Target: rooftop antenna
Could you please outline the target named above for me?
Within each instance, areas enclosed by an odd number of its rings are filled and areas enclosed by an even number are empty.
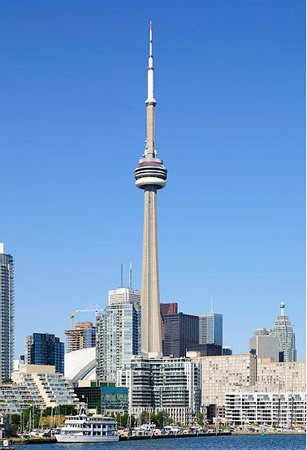
[[[211,294],[211,308],[210,312],[213,313],[213,297]]]
[[[129,268],[129,288],[132,289],[132,263],[130,263]]]
[[[120,287],[123,288],[123,263],[121,263],[120,268]]]

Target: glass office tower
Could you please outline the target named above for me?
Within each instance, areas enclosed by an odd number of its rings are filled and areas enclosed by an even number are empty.
[[[53,334],[43,333],[33,333],[33,335],[27,336],[25,344],[25,360],[26,364],[43,365],[51,365],[55,366],[56,372],[59,373],[64,374],[64,343],[59,341],[61,340]]]

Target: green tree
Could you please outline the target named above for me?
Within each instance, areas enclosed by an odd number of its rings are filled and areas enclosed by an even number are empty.
[[[196,421],[199,426],[203,426],[204,424],[204,417],[202,413],[200,412],[198,412],[196,416]]]
[[[40,418],[40,409],[35,406],[31,406],[27,408],[23,411],[24,428],[29,429],[36,428],[39,426]]]

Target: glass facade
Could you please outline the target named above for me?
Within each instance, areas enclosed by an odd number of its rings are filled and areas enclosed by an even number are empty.
[[[211,312],[207,314],[199,315],[199,344],[214,344],[222,346],[223,344],[223,315],[217,313]]]
[[[106,307],[103,314],[97,317],[96,336],[97,380],[105,382],[116,382],[116,371],[130,363],[131,357],[139,353],[140,339],[140,311],[131,303],[117,304]]]
[[[163,352],[164,356],[182,357],[186,355],[186,351],[193,350],[198,346],[199,334],[199,318],[200,317],[181,313],[176,314],[169,314],[164,317],[164,329],[165,337],[163,343]]]
[[[81,387],[76,387],[75,392],[80,402],[85,402],[90,410],[96,410],[96,414],[108,414],[111,412],[128,412],[128,388],[124,387],[115,387],[114,383],[107,383],[91,382],[91,386]]]
[[[0,244],[0,324],[1,322],[0,331],[0,381],[10,378],[11,373],[13,369],[14,332],[14,265],[12,256],[3,253],[3,244]]]
[[[34,333],[26,338],[25,359],[26,364],[43,365],[50,365],[55,366],[56,372],[64,374],[64,343],[60,342],[59,338],[52,334],[44,333]]]

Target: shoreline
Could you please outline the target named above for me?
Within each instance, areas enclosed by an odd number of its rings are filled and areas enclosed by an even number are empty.
[[[144,440],[159,439],[174,439],[202,437],[209,437],[234,436],[262,436],[262,433],[251,433],[245,432],[241,433],[233,432],[221,432],[219,433],[195,433],[172,435],[164,435],[142,436],[126,436],[120,435],[119,442],[126,441]],[[9,438],[9,446],[18,445],[45,444],[57,444],[56,438],[37,438]],[[292,432],[266,433],[262,437],[271,436],[306,436],[306,432],[302,433],[295,432],[291,431]]]

